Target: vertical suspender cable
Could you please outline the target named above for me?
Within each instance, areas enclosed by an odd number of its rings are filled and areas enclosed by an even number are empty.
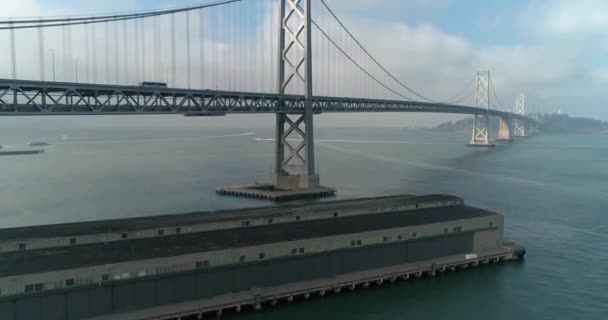
[[[145,19],[141,18],[140,23],[141,38],[140,39],[141,43],[140,50],[141,48],[142,65],[142,76],[141,80],[143,81],[147,80],[147,62],[146,60],[147,54],[145,46],[147,42],[145,40],[145,33],[146,35],[145,28]]]
[[[246,37],[245,14],[244,15],[245,9],[242,3],[239,7],[239,24],[240,28],[239,33],[239,65],[238,69],[240,72],[240,78],[239,76],[240,84],[240,91],[246,91],[246,87],[247,83],[246,81],[247,77],[246,78],[247,71],[245,66],[247,65],[246,58],[245,42]]]
[[[273,67],[274,65],[274,61],[277,61],[273,57],[276,51],[273,45],[274,41],[273,32],[275,30],[272,26],[273,18],[275,17],[274,12],[274,2],[270,2],[268,5],[267,17],[266,19],[268,24],[265,32],[268,33],[268,41],[267,45],[269,46],[268,58],[266,60],[266,68],[269,72],[268,79],[269,83],[266,84],[266,92],[274,92],[274,82],[273,80],[275,75]]]
[[[255,28],[256,20],[255,22],[254,4],[250,0],[250,12],[249,16],[250,20],[250,36],[252,41],[250,43],[253,54],[253,58],[252,63],[254,69],[253,76],[252,80],[255,85],[253,90],[259,93],[259,85],[261,81],[259,79],[259,64],[258,60],[259,53],[258,49],[259,45]]]
[[[45,52],[44,43],[44,32],[40,22],[38,29],[37,27],[39,55],[40,78],[41,82],[45,80],[45,55],[44,50]]]
[[[161,45],[161,35],[160,37],[161,29],[161,18],[160,16],[156,16],[156,31],[155,36],[156,34],[157,53],[158,61],[157,59],[158,67],[158,78],[161,82],[163,80],[165,72],[163,69],[164,67],[162,62]]]
[[[262,18],[260,14],[255,14],[254,19],[257,15],[257,18],[253,25],[254,35],[256,39],[256,48],[257,48],[256,52],[257,58],[255,63],[256,63],[257,72],[258,76],[257,80],[258,86],[257,91],[262,93],[263,89],[264,78],[263,69],[262,58],[263,42],[261,32],[261,22],[260,24]],[[262,1],[257,4],[261,5]],[[259,9],[258,11],[253,11],[259,13]]]
[[[365,77],[365,84],[366,88],[367,96],[371,98],[372,96],[372,88],[374,84],[373,80],[370,77],[366,76]],[[366,56],[366,70],[371,70],[372,68],[372,62],[370,58]]]
[[[329,97],[329,91],[328,91],[330,71],[329,70],[330,65],[329,58],[329,47],[325,38],[321,37],[322,47],[322,57],[321,61],[323,62],[322,71],[322,86],[322,94]],[[323,15],[323,24],[325,29],[327,29],[327,20],[326,15]]]
[[[62,38],[62,48],[60,60],[62,61],[62,72],[63,80],[67,82],[67,56],[66,51],[67,53],[67,47],[66,42],[67,44],[66,35],[66,26],[62,26],[61,28]]]
[[[233,12],[231,5],[229,8],[230,17],[229,26],[230,41],[228,43],[229,57],[229,61],[230,67],[229,65],[230,75],[230,90],[233,91],[235,90],[235,68],[234,70],[235,64],[235,55],[236,51],[234,46],[235,32],[235,15]]]
[[[268,14],[268,29],[267,31],[269,39],[270,52],[269,53],[268,66],[270,74],[269,78],[270,84],[269,82],[268,92],[274,92],[275,85],[273,84],[275,83],[274,79],[276,75],[274,62],[277,60],[273,57],[276,53],[275,46],[274,48],[275,39],[273,31],[275,30],[274,26],[274,21],[275,21],[273,13],[277,11],[274,8],[274,2],[271,2],[267,5],[269,6],[268,11],[271,14]]]
[[[105,57],[104,62],[106,67],[105,70],[105,79],[106,83],[110,83],[110,72],[109,51],[109,25],[108,23],[104,23],[104,29],[105,47],[104,52],[105,50]]]
[[[339,80],[340,86],[340,90],[341,96],[345,96],[345,79],[346,81],[345,74],[345,60],[341,58],[341,63],[339,63],[340,69],[340,82]],[[346,49],[345,42],[345,36],[343,32],[341,32],[342,35],[340,48],[341,47]]]
[[[202,90],[205,86],[204,85],[204,71],[205,67],[204,54],[204,40],[205,42],[204,33],[204,11],[203,9],[199,9],[199,63],[199,86]]]
[[[171,82],[173,87],[177,87],[176,74],[176,57],[175,36],[175,14],[171,14],[170,20],[171,22],[171,69],[172,67],[171,76]]]
[[[337,76],[338,78],[336,83],[338,87],[337,88],[338,96],[343,96],[343,67],[342,69],[343,60],[341,55],[338,55],[337,60],[337,70],[338,68]],[[335,39],[338,44],[338,46],[343,48],[343,44],[341,43],[340,30],[336,29],[337,34],[336,35],[336,39]]]
[[[332,54],[332,48],[333,48],[329,42],[326,38],[322,38],[325,43],[326,50],[326,54],[324,60],[325,60],[326,76],[326,80],[325,85],[326,83],[325,91],[327,96],[331,96],[331,76],[333,72],[332,71],[333,66],[330,59]],[[325,18],[326,26],[325,28],[327,29],[329,25],[329,18],[326,13]]]
[[[245,28],[246,42],[246,46],[243,51],[246,52],[246,64],[245,71],[246,69],[245,77],[245,81],[247,86],[247,90],[252,92],[255,91],[255,87],[253,85],[255,81],[253,77],[255,72],[255,59],[254,51],[250,48],[254,42],[253,37],[251,30],[251,18],[252,14],[251,7],[251,1],[246,3],[247,5],[245,12],[245,18],[244,23],[246,24]]]
[[[191,87],[191,67],[190,46],[190,40],[191,42],[190,35],[190,11],[186,11],[186,49],[187,59],[187,88],[190,89]]]
[[[232,90],[232,81],[231,58],[232,53],[231,42],[231,37],[232,35],[229,27],[232,23],[231,19],[230,10],[231,9],[224,6],[223,21],[223,32],[222,39],[224,43],[222,55],[223,59],[222,67],[224,78],[224,83],[223,90]]]
[[[230,39],[226,46],[230,53],[228,62],[228,66],[230,73],[230,90],[236,90],[236,61],[237,48],[236,47],[236,23],[237,25],[235,7],[231,5],[228,9],[230,19],[228,22],[228,32],[230,35]]]
[[[157,36],[158,44],[159,68],[159,72],[161,80],[161,81],[166,83],[168,81],[167,79],[169,75],[169,71],[168,62],[164,61],[163,58],[163,45],[164,41],[162,41],[163,37],[161,37],[161,33],[165,30],[162,26],[163,26],[162,22],[163,22],[162,16],[158,16],[158,32]]]
[[[213,80],[214,88],[218,90],[218,50],[217,35],[218,21],[217,16],[218,12],[214,12],[216,13],[212,15],[213,22],[212,27],[213,53],[212,57],[213,71]],[[214,10],[218,11],[218,9]]]
[[[15,37],[14,32],[13,25],[12,21],[9,22],[10,30],[10,36],[9,34],[10,40],[10,47],[11,67],[11,75],[12,79],[16,79],[17,77],[17,71],[16,64],[17,64],[15,52]]]
[[[215,88],[215,57],[215,45],[216,47],[215,38],[215,22],[216,18],[215,9],[211,9],[211,13],[209,16],[210,29],[211,29],[210,33],[210,37],[209,44],[210,42],[209,62],[210,68],[209,72],[209,76],[210,80],[209,87],[213,89]]]
[[[91,70],[91,67],[90,52],[91,54],[90,45],[91,38],[90,33],[90,24],[86,24],[82,27],[84,27],[84,32],[85,54],[85,61],[86,65],[85,74],[85,82],[91,82],[91,78],[90,77],[91,73],[90,68]]]
[[[221,60],[222,61],[220,70],[223,70],[222,75],[223,82],[222,83],[222,90],[227,90],[229,83],[229,73],[224,71],[228,70],[227,57],[228,52],[226,50],[226,45],[222,45]],[[222,12],[223,10],[222,19],[222,25],[221,38],[225,44],[227,44],[228,32],[228,11],[226,6],[222,6]]]
[[[329,89],[330,87],[331,96],[338,96],[337,87],[337,79],[338,75],[337,73],[338,69],[337,62],[337,50],[334,45],[328,44],[330,48],[330,67],[329,65],[330,73],[330,82]],[[331,34],[331,38],[334,39],[336,38],[336,30],[332,20],[328,21],[329,34]]]
[[[266,88],[267,79],[266,78],[267,65],[266,62],[266,52],[265,50],[267,45],[266,41],[266,37],[264,16],[265,2],[260,2],[260,20],[259,24],[261,47],[260,66],[261,64],[262,73],[261,92],[269,92]]]
[[[210,67],[209,74],[210,81],[209,86],[211,89],[215,88],[215,58],[214,60],[215,52],[215,20],[216,18],[215,9],[211,9],[211,13],[209,16],[210,29],[211,29],[210,33],[210,37],[209,44],[210,42],[209,63]]]
[[[156,47],[157,47],[156,34],[156,27],[157,17],[153,16],[151,20],[152,26],[152,67],[151,65],[152,73],[152,78],[154,81],[158,81],[158,59]]]
[[[123,20],[122,23],[122,32],[121,32],[123,36],[123,45],[124,75],[124,79],[128,85],[129,82],[129,68],[130,66],[128,62],[128,41],[127,37],[128,33],[127,28],[127,24],[126,20]]]
[[[313,25],[311,32],[311,37],[313,44],[312,50],[313,52],[313,77],[314,75],[313,83],[315,95],[320,95],[322,91],[321,90],[321,83],[320,79],[322,75],[321,70],[321,66],[322,66],[320,58],[320,52],[321,48],[320,41],[319,37],[317,36],[318,32]],[[316,4],[313,8],[316,8],[312,12],[314,17],[318,17],[317,10],[318,12]]]
[[[66,36],[67,42],[66,44],[67,52],[66,56],[67,60],[67,71],[68,75],[73,77],[74,75],[72,74],[73,68],[73,57],[72,53],[71,36],[71,26],[67,26],[66,31]]]
[[[275,41],[273,31],[275,30],[274,21],[275,21],[274,16],[272,13],[276,12],[274,6],[274,2],[272,2],[268,5],[270,6],[269,11],[272,14],[269,14],[268,21],[269,26],[267,31],[269,34],[269,44],[270,48],[269,59],[270,85],[269,92],[274,92],[274,88],[276,88],[276,83],[275,78],[276,80],[275,63],[276,59],[275,54],[276,54]]]
[[[154,71],[153,76],[155,81],[158,81],[160,76],[159,73],[159,60],[158,43],[157,39],[158,31],[158,17],[154,15],[153,20],[153,51],[154,49],[153,58],[154,60],[153,65]]]
[[[115,84],[116,84],[120,83],[119,78],[119,47],[118,34],[118,30],[117,26],[118,22],[114,22],[113,24],[114,42],[114,66],[115,80]]]
[[[141,80],[140,73],[140,69],[139,52],[140,48],[139,43],[139,31],[140,33],[139,27],[141,19],[135,19],[137,20],[133,20],[133,30],[134,54],[132,54],[134,58],[135,62],[135,82],[139,82]]]
[[[237,90],[237,72],[236,68],[237,60],[237,56],[238,52],[236,47],[238,31],[237,26],[238,20],[237,22],[237,17],[236,6],[232,5],[230,10],[231,14],[231,19],[232,21],[230,25],[231,31],[231,40],[230,44],[231,52],[231,66],[232,82],[231,86],[233,90]]]
[[[96,36],[96,24],[91,24],[92,32],[92,36],[90,40],[92,45],[92,78],[94,83],[97,83],[97,48],[96,43],[97,45]]]

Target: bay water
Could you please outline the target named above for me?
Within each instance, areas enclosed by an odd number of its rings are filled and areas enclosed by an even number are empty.
[[[239,319],[467,319],[474,318],[513,319],[607,319],[608,308],[608,134],[560,134],[542,135],[498,145],[494,148],[467,148],[470,132],[440,132],[394,128],[315,128],[317,164],[322,184],[338,188],[337,199],[380,195],[446,193],[463,197],[466,203],[502,213],[505,217],[505,238],[527,247],[527,253],[524,262],[509,263],[338,295],[251,314],[240,314]],[[214,118],[168,116],[114,117],[77,117],[0,118],[0,143],[4,150],[28,149],[27,144],[33,141],[48,141],[43,154],[0,157],[0,228],[8,227],[201,211],[250,206],[282,205],[264,201],[217,196],[215,187],[267,181],[273,160],[274,145],[272,129],[255,126],[221,124]]]

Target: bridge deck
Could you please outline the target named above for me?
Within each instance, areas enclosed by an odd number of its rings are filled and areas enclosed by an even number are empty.
[[[75,114],[90,115],[113,114],[184,114],[194,112],[257,113],[302,113],[304,109],[304,95],[283,95],[272,93],[233,92],[229,91],[148,87],[124,85],[88,84],[78,83],[0,79],[0,116],[17,115],[56,115]],[[415,101],[315,96],[313,100],[313,109],[314,113],[335,112],[420,112],[470,114],[484,114],[506,118],[510,117],[530,122],[535,120],[525,116],[497,110],[462,105]]]

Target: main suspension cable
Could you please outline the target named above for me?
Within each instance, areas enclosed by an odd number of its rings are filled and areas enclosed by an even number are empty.
[[[384,88],[388,90],[402,98],[409,100],[413,100],[411,98],[400,93],[389,87],[385,84],[372,75],[360,65],[349,55],[339,46],[336,43],[313,19],[312,21],[313,25],[317,28],[326,39],[331,42],[334,47],[339,51],[356,66],[363,72]]]
[[[374,57],[371,54],[354,36],[346,27],[338,17],[334,13],[329,7],[324,0],[320,0],[323,5],[334,18],[342,28],[349,36],[370,59],[382,70],[392,79],[396,82],[401,86],[418,97],[431,102],[440,103],[440,102],[428,98],[423,95],[418,93],[406,85],[398,79],[390,72]]]

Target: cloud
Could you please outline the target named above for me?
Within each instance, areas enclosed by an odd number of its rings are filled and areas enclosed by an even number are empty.
[[[36,0],[22,0],[18,1],[4,0],[0,0],[0,6],[2,10],[1,14],[2,18],[15,17],[26,17],[41,16],[45,12]]]
[[[601,0],[569,1],[562,0],[560,1],[550,2],[549,7],[545,11],[540,21],[542,27],[545,32],[559,34],[563,35],[577,33],[606,33],[608,30],[608,2]]]
[[[606,84],[608,84],[608,67],[601,67],[603,68],[599,68],[593,71],[591,74],[594,80],[597,81],[601,82],[605,85]]]
[[[353,12],[369,12],[370,8],[372,10],[379,9],[385,12],[391,12],[407,10],[419,10],[429,11],[444,8],[454,1],[450,0],[436,0],[432,1],[424,0],[378,0],[374,1],[364,0],[326,0],[326,2],[330,7],[330,8],[342,11],[349,10]]]
[[[347,26],[352,26],[353,31],[390,70],[394,70],[398,78],[426,95],[439,100],[449,97],[462,89],[469,79],[473,77],[477,71],[489,70],[501,101],[508,107],[512,105],[516,94],[523,92],[533,94],[568,81],[580,73],[579,52],[575,50],[564,49],[558,50],[552,45],[543,43],[481,46],[464,37],[447,33],[430,24],[414,26],[403,23],[386,22],[369,19],[359,19],[347,22]],[[474,100],[470,99],[465,102],[472,104]]]

